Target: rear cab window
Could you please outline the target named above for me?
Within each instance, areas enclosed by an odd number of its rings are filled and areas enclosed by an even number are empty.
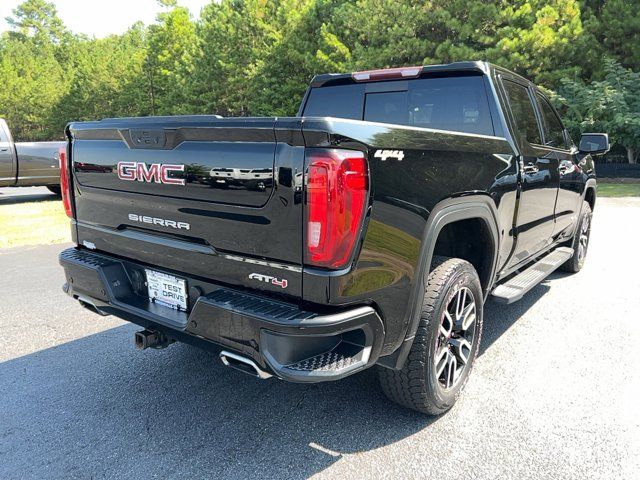
[[[358,120],[486,135],[494,135],[494,132],[488,98],[483,77],[478,75],[471,76],[439,77],[417,79],[319,87],[311,90],[303,112],[303,116],[328,116]]]
[[[564,133],[564,128],[560,120],[547,99],[543,95],[538,92],[537,95],[539,105],[542,116],[542,120],[545,140],[545,145],[556,148],[563,149],[567,149],[567,144]]]
[[[510,108],[520,137],[531,144],[542,145],[542,136],[538,124],[533,104],[527,87],[518,83],[509,80],[503,79],[503,83],[508,99]]]

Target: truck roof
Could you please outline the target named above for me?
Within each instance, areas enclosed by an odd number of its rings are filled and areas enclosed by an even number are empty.
[[[391,80],[405,78],[416,78],[428,73],[436,74],[439,73],[462,73],[475,72],[485,75],[489,75],[492,70],[499,70],[520,78],[525,81],[529,82],[519,75],[511,71],[485,61],[462,61],[445,64],[426,65],[418,66],[391,68],[375,70],[361,71],[346,73],[334,73],[317,75],[312,79],[310,87],[319,87],[330,85],[349,83],[355,83],[365,81],[374,81]]]

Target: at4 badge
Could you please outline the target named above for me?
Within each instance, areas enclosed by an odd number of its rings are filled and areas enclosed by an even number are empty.
[[[288,283],[287,279],[279,279],[275,277],[270,276],[257,273],[252,273],[249,275],[249,279],[256,280],[263,282],[269,283],[274,285],[279,286],[283,289],[287,287]]]

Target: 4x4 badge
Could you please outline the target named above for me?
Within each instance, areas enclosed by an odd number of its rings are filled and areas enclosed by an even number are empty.
[[[404,152],[401,150],[377,150],[374,155],[374,158],[378,158],[383,162],[390,158],[395,158],[399,161],[402,161],[404,158]]]

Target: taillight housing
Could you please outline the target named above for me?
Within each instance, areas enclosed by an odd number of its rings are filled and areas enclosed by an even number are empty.
[[[73,214],[71,202],[71,187],[70,170],[67,159],[67,153],[66,146],[59,148],[60,183],[61,193],[66,215],[70,218],[73,218]]]
[[[364,153],[357,151],[319,148],[307,150],[306,200],[305,211],[306,228],[305,263],[314,266],[335,269],[343,268],[349,261],[359,236],[365,214],[369,189],[368,165]]]

